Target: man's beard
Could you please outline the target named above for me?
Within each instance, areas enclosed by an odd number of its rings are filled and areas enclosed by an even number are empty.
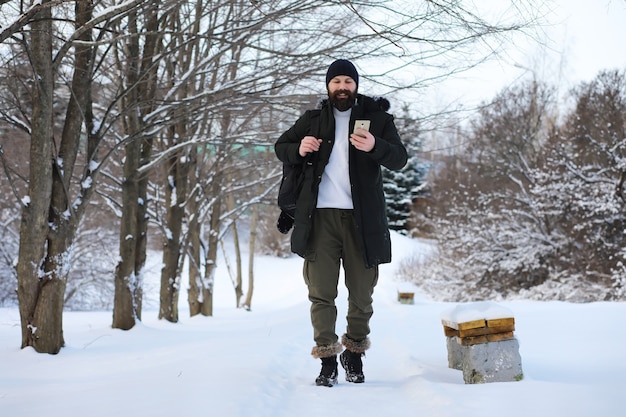
[[[349,90],[338,90],[330,94],[329,92],[329,98],[332,105],[340,111],[345,111],[351,108],[354,104],[356,97],[356,93]],[[336,97],[340,94],[345,94],[348,96],[344,98]]]

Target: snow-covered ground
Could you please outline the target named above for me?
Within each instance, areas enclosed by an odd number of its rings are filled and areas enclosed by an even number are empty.
[[[301,277],[301,260],[295,256],[287,259],[260,257],[256,260],[256,285],[251,312],[234,308],[234,294],[224,266],[219,268],[214,318],[189,317],[184,302],[186,294],[181,294],[181,322],[174,324],[158,320],[154,302],[147,301],[142,323],[129,331],[111,330],[111,312],[67,312],[64,317],[64,332],[67,346],[57,355],[36,354],[30,347],[21,351],[18,309],[0,309],[0,417],[43,415],[47,417],[88,416],[240,416],[244,417],[373,416],[569,416],[623,416],[626,387],[626,362],[624,358],[626,303],[577,304],[521,301],[499,303],[514,312],[525,380],[518,382],[465,385],[460,371],[448,368],[446,347],[440,314],[456,304],[433,302],[420,295],[413,306],[397,303],[397,289],[406,285],[394,281],[394,271],[402,258],[427,249],[425,244],[394,235],[394,263],[381,267],[381,276],[375,297],[375,313],[372,322],[372,346],[364,360],[365,384],[352,384],[342,381],[333,388],[317,387],[313,382],[319,371],[319,363],[310,356],[312,341],[305,287]],[[341,318],[345,314],[346,294],[343,289],[338,300]],[[155,268],[146,287],[156,289],[159,268]],[[346,322],[339,320],[338,332],[342,333]]]

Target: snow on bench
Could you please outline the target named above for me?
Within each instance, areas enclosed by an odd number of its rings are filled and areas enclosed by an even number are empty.
[[[484,302],[478,302],[461,304],[442,312],[441,317],[442,323],[444,327],[444,334],[448,337],[458,336],[460,345],[470,345],[498,341],[514,337],[513,332],[515,328],[515,323],[512,311],[509,309],[493,302],[486,301]]]

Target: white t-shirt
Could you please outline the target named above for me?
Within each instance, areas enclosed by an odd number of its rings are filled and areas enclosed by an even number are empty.
[[[342,112],[333,107],[335,122],[335,142],[328,162],[323,173],[319,189],[317,208],[353,209],[350,180],[349,175],[349,125],[351,113],[351,109]]]

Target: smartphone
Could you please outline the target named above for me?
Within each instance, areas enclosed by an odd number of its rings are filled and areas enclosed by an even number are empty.
[[[354,131],[353,133],[357,134],[356,129],[360,128],[365,130],[369,131],[370,125],[370,120],[356,120],[355,123],[354,127]]]

